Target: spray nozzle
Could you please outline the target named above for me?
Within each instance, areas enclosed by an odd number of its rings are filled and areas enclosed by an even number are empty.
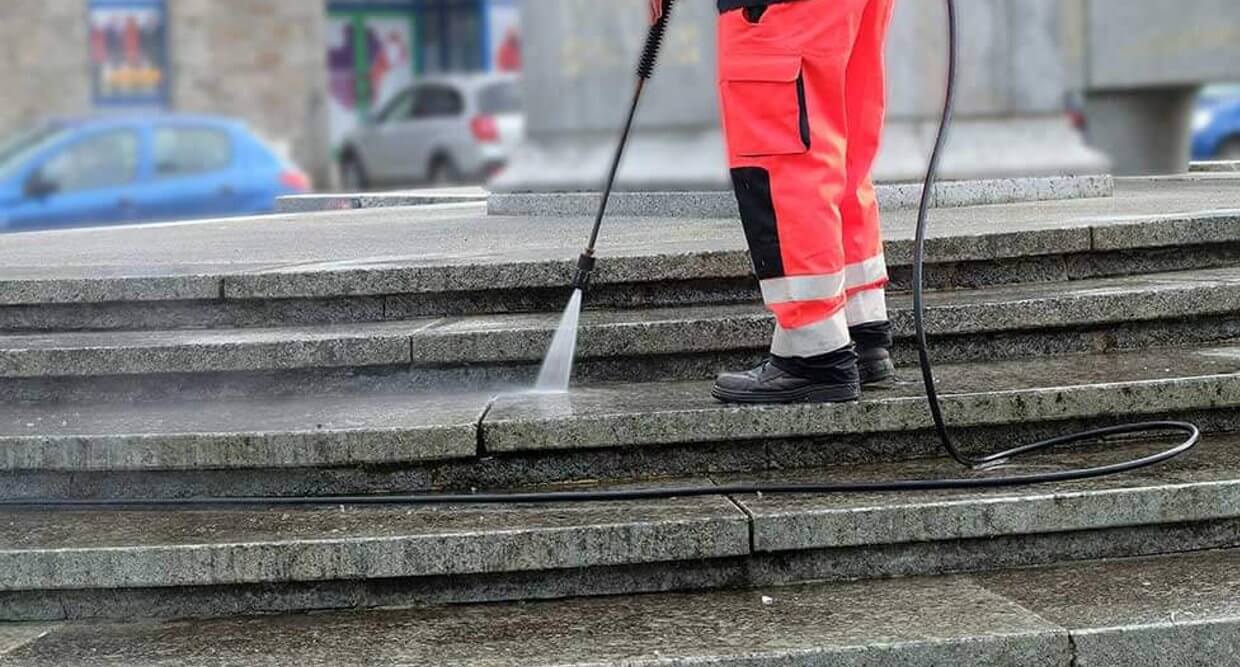
[[[596,265],[596,259],[591,252],[587,251],[581,254],[578,260],[577,269],[572,282],[572,288],[586,291],[592,274]]]

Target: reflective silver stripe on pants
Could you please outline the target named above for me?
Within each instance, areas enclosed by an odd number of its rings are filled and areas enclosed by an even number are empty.
[[[845,285],[850,288],[869,285],[882,280],[888,277],[887,267],[884,254],[880,254],[863,262],[849,265],[845,267]]]
[[[785,329],[777,324],[771,348],[772,354],[782,357],[812,357],[836,351],[847,346],[850,342],[847,317],[843,310],[828,319],[807,326],[794,329]]]
[[[764,300],[768,304],[777,304],[826,300],[840,297],[844,293],[845,275],[842,271],[835,274],[815,276],[796,276],[770,279],[761,281],[761,288]]]
[[[876,288],[856,293],[848,297],[845,309],[848,326],[856,326],[869,323],[888,321],[888,314],[884,288]]]

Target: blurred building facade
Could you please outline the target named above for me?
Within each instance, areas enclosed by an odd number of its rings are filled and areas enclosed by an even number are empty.
[[[521,68],[519,14],[514,0],[46,0],[4,0],[4,13],[0,20],[0,85],[6,101],[0,108],[0,134],[47,117],[113,110],[162,110],[219,114],[240,117],[320,179],[327,177],[334,142],[411,80],[424,73]]]

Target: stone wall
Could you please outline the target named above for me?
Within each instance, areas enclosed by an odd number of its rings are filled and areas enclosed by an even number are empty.
[[[329,155],[326,104],[327,75],[324,52],[325,7],[322,1],[304,0],[168,0],[169,35],[172,64],[171,105],[178,111],[217,113],[242,117],[272,142],[286,148],[293,159],[314,173],[320,184],[326,177]]]
[[[171,87],[169,105],[173,111],[221,114],[243,118],[325,184],[330,163],[325,101],[327,78],[324,51],[325,1],[313,0],[167,0]],[[0,81],[4,101],[0,106],[0,135],[33,120],[61,114],[83,113],[92,110],[86,0],[2,0],[4,14],[0,21]]]
[[[52,115],[78,113],[88,110],[92,102],[87,61],[87,17],[83,2],[59,0],[3,0],[3,17],[0,22],[0,89],[3,100],[0,104],[0,136],[39,118]],[[81,46],[77,49],[66,48],[66,44]]]

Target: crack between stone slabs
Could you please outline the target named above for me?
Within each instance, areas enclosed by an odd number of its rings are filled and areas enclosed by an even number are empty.
[[[1050,620],[1030,608],[1025,604],[1007,595],[993,589],[985,585],[974,576],[966,576],[965,578],[973,587],[999,599],[1003,600],[1040,621],[1044,622],[1050,627],[1049,631],[1057,634],[1061,634],[1068,640],[1069,656],[1068,667],[1076,667],[1078,663],[1078,652],[1074,631],[1062,624]],[[1039,568],[1016,568],[1020,570],[1025,570],[1035,574]]]
[[[756,519],[752,512],[747,509],[733,494],[720,494],[730,502],[735,507],[744,514],[747,519],[749,550],[749,555],[753,556],[757,555],[756,544]],[[719,481],[712,475],[708,475],[707,478],[713,486],[719,486]]]

